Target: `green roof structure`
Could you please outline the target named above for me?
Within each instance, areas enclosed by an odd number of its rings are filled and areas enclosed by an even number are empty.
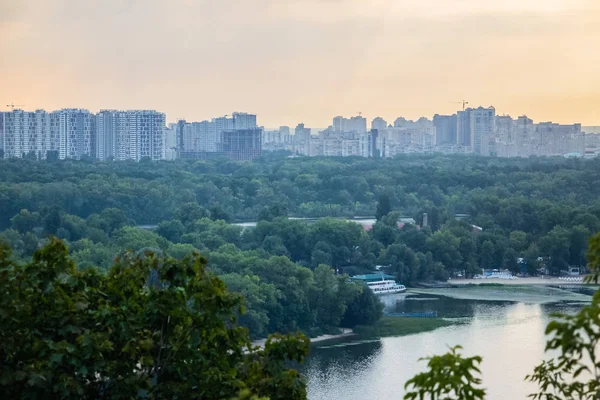
[[[350,278],[353,280],[368,282],[379,281],[386,279],[384,280],[394,280],[395,278],[396,277],[390,275],[384,274],[366,274],[362,275],[356,275]]]

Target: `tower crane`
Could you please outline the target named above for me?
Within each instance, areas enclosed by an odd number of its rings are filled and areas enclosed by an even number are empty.
[[[464,112],[465,108],[465,105],[469,104],[469,102],[464,100],[460,101],[455,101],[450,103],[461,104],[462,104],[462,109]]]
[[[15,111],[13,110],[18,107],[23,107],[26,105],[22,105],[11,103],[12,104],[7,104],[6,106],[7,108],[11,108],[11,111]]]

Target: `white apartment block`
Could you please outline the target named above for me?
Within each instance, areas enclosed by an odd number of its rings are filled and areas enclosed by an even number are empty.
[[[33,155],[39,159],[45,159],[48,151],[59,151],[60,147],[60,121],[59,114],[53,113],[50,114],[43,110],[38,110],[34,112],[29,112],[18,109],[8,112],[2,113],[2,118],[0,118],[0,146],[4,151],[4,158],[21,158],[28,155]]]
[[[132,160],[139,161],[143,158],[148,158],[152,160],[159,160],[165,157],[164,137],[165,115],[152,110],[130,110],[126,111],[114,110],[101,110],[95,117],[95,156],[101,160],[113,159],[118,160]]]
[[[219,140],[220,134],[215,130],[211,129],[211,123],[208,121],[204,121],[200,122],[192,122],[192,135],[194,139],[193,147],[196,151],[213,152],[217,152],[217,144]]]
[[[3,120],[3,140],[4,158],[10,158],[15,157],[20,158],[30,153],[30,151],[36,152],[35,144],[37,143],[36,136],[36,117],[34,112],[26,112],[22,110],[13,110],[15,111],[5,113]]]
[[[129,124],[128,134],[129,146],[129,150],[128,159],[139,161],[145,158],[152,160],[158,160],[162,159],[163,151],[163,130],[165,126],[165,115],[161,113],[151,110],[135,110],[133,111],[127,111],[127,117]]]
[[[95,151],[94,138],[95,120],[93,115],[88,110],[82,109],[63,109],[52,113],[58,116],[59,140],[59,159],[80,159],[85,156],[93,156]]]
[[[96,157],[100,160],[106,160],[110,159],[119,160],[123,160],[127,159],[128,139],[128,119],[125,112],[116,110],[101,110],[96,116]]]
[[[341,116],[337,116],[333,118],[333,123],[332,127],[335,132],[348,132],[365,133],[367,129],[367,123],[366,118],[361,116],[357,116],[349,118],[345,118]]]
[[[476,109],[467,109],[470,119],[470,133],[472,152],[482,155],[490,155],[490,140],[492,140],[495,132],[495,111],[494,107],[485,108],[479,107]]]
[[[384,119],[380,117],[377,117],[373,119],[371,123],[371,128],[373,129],[382,130],[387,128],[387,123]]]

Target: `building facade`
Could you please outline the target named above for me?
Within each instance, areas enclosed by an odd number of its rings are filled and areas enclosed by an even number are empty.
[[[485,108],[479,107],[476,109],[468,109],[470,120],[470,125],[471,133],[470,131],[472,152],[476,154],[485,155],[490,155],[490,142],[492,141],[495,131],[495,108],[493,107]]]
[[[377,117],[373,119],[371,123],[371,129],[373,129],[382,130],[387,128],[387,123],[384,119],[380,117]]]
[[[101,110],[95,117],[95,133],[94,137],[95,147],[95,157],[101,160],[132,160],[139,161],[144,158],[152,160],[159,160],[164,158],[165,154],[164,141],[165,115],[153,110]]]
[[[435,129],[435,145],[453,145],[457,144],[457,115],[441,115],[435,114],[433,118],[433,122]]]
[[[185,159],[209,159],[221,157],[227,157],[233,160],[251,160],[260,156],[263,142],[262,129],[257,127],[256,120],[256,115],[238,112],[234,112],[231,118],[227,116],[214,118],[210,121],[192,122],[181,120],[174,125],[177,157]],[[260,143],[256,143],[257,138]]]
[[[333,118],[333,122],[332,127],[335,132],[346,132],[367,133],[367,119],[359,115],[350,118],[346,118],[341,116],[337,116]]]

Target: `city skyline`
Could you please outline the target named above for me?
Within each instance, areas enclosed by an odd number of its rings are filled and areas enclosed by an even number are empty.
[[[292,127],[298,124],[302,124],[312,131],[313,135],[330,127],[335,130],[336,119],[341,118],[345,120],[365,119],[368,129],[371,129],[374,121],[379,124],[384,122],[389,126],[394,126],[394,121],[400,119],[410,122],[415,122],[423,118],[433,122],[435,117],[455,116],[463,111],[461,108],[456,110],[447,112],[435,112],[431,115],[420,115],[414,118],[407,117],[403,115],[397,115],[391,118],[383,117],[379,114],[367,115],[366,117],[361,111],[357,115],[349,114],[335,114],[329,117],[328,121],[323,122],[322,126],[313,126],[304,122],[308,119],[303,118],[276,126],[260,123],[259,126],[267,130],[277,129],[281,127]],[[224,112],[201,118],[189,118],[182,116],[174,117],[170,116],[163,110],[151,107],[145,108],[128,108],[106,107],[98,109],[92,109],[81,106],[75,106],[56,108],[37,107],[39,108],[19,107],[15,104],[6,104],[4,110],[0,110],[0,113],[8,113],[14,111],[22,111],[28,113],[35,113],[36,111],[53,112],[72,109],[80,109],[94,114],[98,114],[108,111],[130,112],[141,111],[158,111],[165,115],[165,127],[171,124],[175,124],[179,121],[185,121],[208,122],[215,119],[219,119],[231,117],[235,114],[248,114],[261,119],[265,117],[253,112],[243,111]],[[567,121],[565,122],[554,119],[536,119],[525,113],[521,113],[511,114],[503,112],[496,114],[496,117],[525,117],[530,118],[539,122],[549,122],[563,124],[579,124],[584,128],[591,128],[591,130],[583,133],[600,133],[600,124],[595,125],[585,124],[578,121]],[[472,106],[466,105],[465,110],[491,107],[497,110],[498,108],[494,105],[487,105],[480,104]]]
[[[600,126],[600,77],[595,71],[600,55],[594,51],[600,40],[600,3],[594,0],[494,1],[458,0],[450,3],[439,0],[374,0],[367,5],[357,0],[309,0],[302,2],[257,0],[253,2],[176,0],[122,1],[26,0],[0,3],[0,33],[6,39],[0,45],[4,60],[0,65],[3,112],[7,103],[24,104],[26,109],[59,109],[77,106],[96,111],[110,107],[122,109],[158,109],[168,114],[170,122],[182,118],[199,121],[232,109],[253,111],[268,128],[304,122],[308,126],[326,128],[332,115],[356,115],[381,116],[389,120],[401,115],[410,119],[456,112],[458,101],[465,99],[473,106],[491,104],[508,115],[526,115],[535,120]]]

